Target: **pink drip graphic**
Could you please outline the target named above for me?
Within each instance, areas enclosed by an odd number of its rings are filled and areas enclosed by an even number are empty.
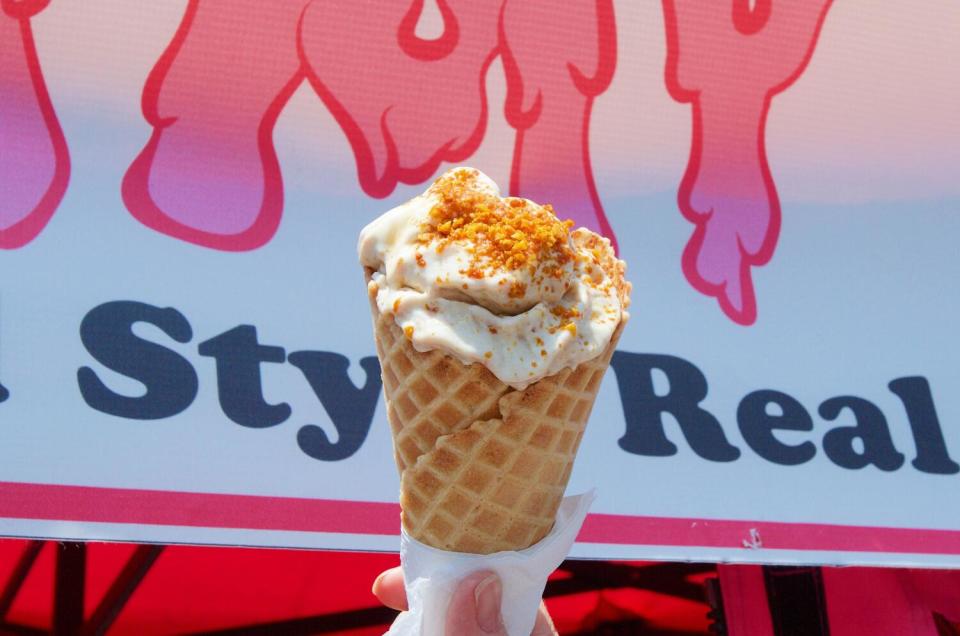
[[[360,189],[373,198],[387,197],[400,184],[424,183],[442,163],[464,161],[477,150],[484,136],[488,112],[485,79],[490,65],[500,56],[507,76],[505,115],[515,134],[509,193],[552,202],[561,213],[615,241],[594,182],[589,146],[589,125],[594,99],[609,87],[616,65],[616,27],[612,0],[574,0],[560,11],[548,0],[504,0],[493,4],[464,0],[432,0],[442,20],[442,34],[429,40],[416,34],[427,0],[392,3],[296,0],[190,0],[179,28],[145,82],[141,107],[153,134],[126,173],[121,190],[127,209],[145,225],[167,235],[205,247],[228,251],[254,250],[270,241],[279,226],[284,201],[282,177],[272,138],[275,122],[295,90],[306,81],[334,116],[352,147]],[[689,161],[678,191],[679,210],[695,227],[682,256],[682,269],[693,288],[716,299],[725,314],[740,325],[752,325],[758,314],[751,270],[770,261],[780,232],[781,209],[765,150],[765,125],[773,97],[795,83],[811,59],[831,0],[767,0],[715,2],[663,0],[668,49],[665,77],[670,96],[692,106],[692,140]],[[29,20],[50,0],[0,0],[0,140],[0,248],[21,248],[41,233],[65,193],[70,173],[68,150],[42,76]]]
[[[29,19],[45,7],[49,0],[1,0],[0,5],[0,84],[3,90],[0,100],[0,248],[11,249],[22,247],[34,239],[50,220],[65,192],[69,180],[70,166],[68,149],[42,75]]]
[[[516,131],[510,193],[548,200],[577,223],[613,237],[593,181],[588,144],[588,128],[593,99],[608,87],[616,62],[616,35],[612,0],[575,0],[560,11],[548,0],[492,2],[435,0],[444,25],[438,38],[426,39],[415,34],[425,0],[402,3],[290,0],[267,3],[251,0],[191,0],[179,29],[146,82],[142,102],[143,114],[155,131],[124,177],[122,192],[126,206],[143,224],[171,236],[210,248],[232,251],[253,250],[268,242],[278,228],[283,205],[282,178],[272,139],[274,124],[293,92],[305,79],[334,116],[352,146],[360,186],[370,197],[385,198],[400,183],[422,183],[444,162],[458,162],[475,153],[484,135],[488,108],[484,85],[486,70],[499,54],[508,73],[507,118]]]
[[[693,131],[689,163],[679,188],[678,203],[682,214],[697,226],[682,256],[684,274],[695,290],[717,299],[723,312],[738,324],[752,325],[758,313],[750,268],[765,265],[773,255],[781,224],[781,208],[765,151],[765,126],[772,98],[795,82],[809,63],[831,0],[756,0],[751,10],[749,0],[710,3],[699,0],[663,0],[668,48],[665,82],[673,99],[692,105]]]

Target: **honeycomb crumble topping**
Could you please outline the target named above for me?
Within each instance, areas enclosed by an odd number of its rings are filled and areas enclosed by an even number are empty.
[[[405,336],[419,348],[449,347],[466,363],[480,361],[515,388],[600,353],[629,306],[630,285],[625,279],[625,268],[607,240],[583,228],[572,230],[573,222],[561,220],[552,207],[515,197],[501,197],[495,183],[475,169],[457,168],[443,175],[421,196],[385,215],[361,232],[361,263],[379,271],[380,283],[390,281],[389,291],[377,294],[380,311],[392,311]]]
[[[502,198],[477,187],[477,173],[467,170],[457,170],[442,176],[427,191],[438,200],[429,213],[429,220],[422,225],[418,241],[423,245],[434,245],[439,254],[452,242],[461,242],[468,245],[472,260],[461,273],[476,280],[495,275],[499,272],[528,268],[532,276],[540,268],[542,276],[562,277],[564,265],[573,261],[576,255],[570,246],[569,238],[573,220],[560,221],[550,205],[540,206],[520,198]],[[526,292],[526,285],[513,283],[509,291],[510,298],[522,297]]]
[[[572,264],[575,274],[585,283],[607,294],[613,286],[621,300],[629,303],[629,283],[625,282],[622,262],[615,258],[601,237],[583,230],[572,231],[573,220],[559,220],[551,204],[539,205],[521,198],[510,197],[502,198],[477,186],[478,171],[462,169],[448,172],[436,180],[428,190],[436,202],[429,211],[428,220],[420,226],[417,242],[425,248],[430,246],[440,255],[453,241],[465,245],[471,260],[460,273],[471,279],[478,280],[509,272],[527,270],[534,286],[542,285],[547,278],[561,280],[569,273],[564,270]],[[577,336],[575,321],[583,315],[577,307],[556,306],[550,310],[558,322],[547,328],[552,335],[561,329]],[[523,299],[528,291],[528,285],[520,282],[510,282],[508,292],[509,299]],[[419,250],[415,255],[418,266],[425,267],[425,258]],[[619,320],[619,315],[595,316],[595,320]],[[501,286],[509,281],[501,277],[496,283]],[[496,333],[496,328],[491,326],[490,333]],[[470,287],[464,282],[462,290]]]

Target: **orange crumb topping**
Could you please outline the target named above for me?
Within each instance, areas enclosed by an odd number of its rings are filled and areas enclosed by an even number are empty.
[[[398,298],[394,301],[393,306],[393,310],[394,314],[398,313],[399,311],[400,303],[400,299]]]
[[[588,271],[584,282],[604,293],[614,292],[620,300],[623,308],[629,307],[631,286],[625,279],[625,264],[616,258],[609,246],[599,235],[582,230],[578,230],[573,233],[573,240],[578,247],[581,255],[577,260],[578,264]],[[604,274],[602,284],[597,280],[600,276],[590,267],[591,263],[599,268]]]
[[[408,340],[412,340],[412,339],[414,332],[414,327],[412,326],[406,326],[403,330],[404,334]]]
[[[424,258],[422,254],[420,252],[416,252],[415,255],[415,259],[418,266],[422,268],[427,266]]]
[[[551,308],[551,313],[561,319],[568,320],[581,317],[581,312],[575,307],[568,308],[558,305]]]
[[[562,266],[575,258],[569,243],[570,232],[573,222],[559,220],[551,206],[539,206],[518,198],[504,199],[476,188],[477,173],[465,169],[442,176],[428,190],[439,200],[429,212],[429,220],[422,226],[418,239],[421,244],[436,243],[439,253],[450,243],[456,241],[467,243],[471,248],[473,259],[465,273],[472,278],[482,278],[497,272],[530,268],[532,272],[544,265],[548,275],[559,278],[562,274]],[[522,297],[527,291],[511,285],[510,297]]]
[[[489,359],[493,356],[492,351],[487,351],[483,354],[486,359]]]
[[[551,308],[551,314],[559,319],[558,324],[547,329],[551,336],[560,330],[565,330],[576,336],[577,332],[577,328],[574,321],[582,315],[580,311],[577,307],[571,307],[569,308],[558,305]],[[540,341],[538,344],[542,344]]]
[[[492,334],[497,334],[498,332],[497,328],[493,326],[488,326],[488,331]]]

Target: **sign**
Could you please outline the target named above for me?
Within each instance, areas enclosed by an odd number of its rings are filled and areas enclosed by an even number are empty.
[[[412,0],[406,3],[115,2],[3,2],[0,32],[0,534],[14,536],[388,550],[398,547],[398,486],[355,240],[365,223],[417,193],[450,164],[476,165],[510,192],[543,202],[616,241],[634,286],[632,317],[602,388],[569,485],[572,493],[596,487],[599,495],[573,554],[590,557],[943,566],[960,565],[960,346],[955,325],[960,289],[956,244],[960,231],[960,86],[957,81],[959,7],[949,2],[734,0],[730,2],[579,2]]]

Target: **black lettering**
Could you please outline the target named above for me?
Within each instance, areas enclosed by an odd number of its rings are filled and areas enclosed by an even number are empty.
[[[911,463],[917,470],[934,474],[955,474],[960,471],[960,466],[950,458],[944,439],[942,429],[935,408],[929,382],[923,377],[915,376],[895,379],[889,383],[889,389],[898,396],[904,405],[915,442],[917,455]]]
[[[835,420],[844,409],[849,409],[856,421],[856,425],[836,428],[829,431],[823,438],[824,450],[829,459],[839,466],[849,469],[860,469],[871,464],[884,471],[892,471],[901,467],[905,460],[904,455],[897,451],[892,441],[886,419],[880,409],[872,403],[862,398],[851,396],[840,396],[826,400],[819,406],[819,414],[828,421]],[[854,448],[853,441],[858,438],[862,441],[863,451],[859,452]]]
[[[784,393],[772,390],[757,390],[745,396],[738,406],[737,417],[740,430],[747,444],[759,455],[769,461],[783,465],[797,465],[807,462],[816,455],[816,447],[813,442],[807,441],[793,445],[782,443],[774,434],[774,430],[807,431],[813,430],[813,422],[808,412],[796,399]],[[781,414],[770,414],[767,409],[771,405],[777,406]]]
[[[357,452],[367,437],[382,385],[380,367],[376,357],[365,357],[359,361],[366,374],[366,380],[362,388],[357,388],[347,374],[350,362],[346,357],[336,353],[320,351],[299,351],[290,353],[288,359],[290,363],[300,369],[329,416],[337,432],[338,440],[332,444],[325,432],[317,425],[307,425],[298,430],[297,441],[302,451],[312,458],[325,461],[336,461],[345,459]]]
[[[665,436],[662,413],[669,413],[675,418],[692,450],[702,458],[714,461],[732,461],[740,457],[740,450],[728,442],[720,424],[713,415],[698,405],[707,395],[707,380],[696,366],[682,358],[666,355],[630,353],[618,351],[614,354],[611,364],[615,372],[626,421],[626,431],[619,441],[621,449],[634,454],[652,456],[671,456],[678,452],[677,446]],[[669,392],[660,397],[654,392],[653,369],[662,370],[669,382]]]
[[[176,342],[187,343],[192,339],[192,329],[186,318],[174,308],[160,308],[135,301],[112,301],[98,306],[87,313],[80,325],[81,341],[93,358],[109,369],[138,381],[146,387],[144,395],[137,397],[121,395],[110,390],[90,367],[81,367],[77,373],[78,384],[82,397],[89,406],[101,412],[125,418],[149,420],[170,417],[183,411],[193,402],[198,390],[198,378],[191,364],[177,353],[163,346],[140,338],[131,329],[136,322],[145,322],[157,327]]]
[[[229,419],[242,426],[253,428],[265,428],[280,424],[291,416],[291,408],[287,403],[270,404],[265,401],[262,390],[261,363],[266,362],[281,363],[285,362],[285,350],[281,347],[258,344],[256,328],[250,325],[240,325],[200,344],[198,350],[200,355],[214,358],[216,362],[218,397],[222,409]]]

